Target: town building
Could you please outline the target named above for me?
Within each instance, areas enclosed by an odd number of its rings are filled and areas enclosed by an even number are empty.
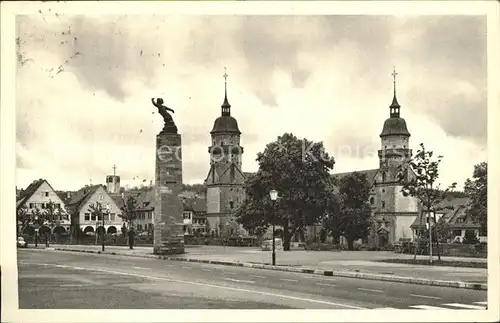
[[[104,229],[108,233],[117,233],[124,222],[121,217],[122,213],[121,207],[116,201],[116,197],[114,198],[108,193],[104,185],[93,185],[91,186],[85,186],[76,192],[68,203],[67,208],[71,216],[71,221],[73,229],[80,229],[87,233],[97,232],[98,233]],[[101,204],[103,212],[103,219],[93,214],[91,206],[96,206]]]
[[[210,166],[208,174],[204,182],[207,189],[206,208],[209,234],[213,236],[230,235],[240,228],[233,220],[235,211],[243,201],[244,197],[244,192],[243,185],[245,181],[245,176],[242,170],[242,160],[243,148],[240,144],[241,134],[237,121],[231,114],[231,106],[228,101],[227,94],[227,75],[225,72],[225,94],[223,103],[221,107],[221,115],[215,120],[211,133],[211,145],[208,149],[210,156]]]
[[[207,231],[206,203],[206,199],[202,198],[183,198],[183,213],[184,233],[185,235],[204,236],[208,234]]]
[[[16,212],[24,212],[31,215],[32,220],[38,216],[43,222],[41,223],[43,228],[39,228],[43,231],[54,233],[63,233],[68,231],[70,226],[70,220],[63,200],[52,187],[46,179],[39,179],[34,181],[24,190],[19,190],[19,195],[16,201]],[[33,234],[35,229],[33,221],[32,221],[22,230],[27,234]],[[19,227],[23,223],[18,223]]]

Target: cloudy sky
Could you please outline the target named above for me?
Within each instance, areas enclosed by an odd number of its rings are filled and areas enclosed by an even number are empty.
[[[175,16],[161,15],[69,16],[46,11],[36,15],[17,16],[16,127],[17,186],[25,187],[34,179],[46,177],[55,189],[73,190],[89,183],[103,183],[115,163],[123,184],[134,185],[154,178],[155,136],[161,130],[163,121],[150,101],[151,97],[162,97],[167,105],[175,110],[174,118],[183,136],[183,155],[184,179],[185,183],[201,183],[208,173],[210,134],[214,120],[219,116],[224,92],[224,65],[228,73],[228,97],[242,133],[244,171],[256,171],[255,155],[284,131],[322,142],[336,159],[335,172],[378,168],[379,136],[392,99],[392,68],[396,65],[398,99],[411,135],[411,145],[415,150],[420,142],[444,157],[441,168],[441,182],[446,185],[456,181],[460,186],[472,173],[473,165],[487,159],[486,52],[486,19],[478,16],[260,16]]]

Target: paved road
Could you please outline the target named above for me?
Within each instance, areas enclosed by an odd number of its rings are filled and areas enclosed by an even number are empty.
[[[365,280],[253,269],[249,268],[126,257],[55,251],[28,250],[18,250],[19,276],[19,305],[21,309],[47,308],[66,309],[252,309],[286,308],[311,309],[436,309],[484,309],[486,305],[486,291],[480,291]]]

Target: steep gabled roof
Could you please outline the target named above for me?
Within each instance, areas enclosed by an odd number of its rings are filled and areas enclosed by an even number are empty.
[[[374,183],[375,177],[376,175],[379,171],[378,167],[377,169],[362,170],[356,171],[347,172],[332,174],[332,177],[336,178],[338,180],[342,179],[344,177],[351,175],[355,172],[360,173],[366,175],[366,179],[370,184],[371,187]]]
[[[142,192],[139,196],[133,198],[136,198],[136,210],[139,211],[150,211],[154,210],[155,198],[154,193],[154,189],[152,189],[146,192]]]
[[[73,211],[78,211],[82,205],[84,205],[100,187],[105,187],[102,185],[94,185],[92,186],[86,186],[77,191],[68,203],[67,206],[69,208]]]
[[[32,182],[26,189],[21,192],[20,193],[19,197],[16,202],[16,208],[18,208],[22,206],[40,187],[43,183],[47,183],[47,184],[53,192],[56,192],[50,184],[46,179],[41,178]],[[63,199],[60,200],[64,201]]]

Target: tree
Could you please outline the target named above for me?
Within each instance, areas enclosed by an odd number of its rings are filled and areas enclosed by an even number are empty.
[[[122,211],[121,217],[124,221],[128,223],[129,227],[133,224],[133,220],[137,219],[137,215],[135,211],[137,202],[135,198],[133,196],[129,196],[124,202],[125,202],[121,209]]]
[[[481,224],[481,234],[487,235],[487,162],[483,162],[474,166],[473,179],[467,179],[464,186],[465,188],[465,192],[471,201],[467,210],[467,216],[469,216],[477,223]]]
[[[401,165],[399,170],[398,179],[402,185],[402,192],[404,196],[411,196],[417,198],[422,207],[422,211],[433,215],[433,219],[436,226],[439,224],[436,218],[436,212],[445,209],[452,208],[447,206],[438,206],[448,195],[456,187],[456,183],[454,183],[444,190],[440,190],[440,185],[436,183],[439,176],[439,164],[444,156],[438,156],[437,160],[432,160],[433,152],[429,150],[426,151],[423,143],[421,143],[416,155],[411,158],[408,162]],[[440,261],[439,237],[433,240],[437,243],[438,257]]]
[[[329,214],[324,222],[325,229],[333,236],[344,236],[348,244],[348,250],[353,250],[355,240],[360,239],[364,239],[369,235],[371,224],[371,214],[370,205],[368,202],[370,191],[370,184],[367,180],[366,175],[355,172],[340,179],[338,184],[339,196],[337,201],[333,200],[331,204],[331,208]]]
[[[32,215],[28,212],[28,208],[24,205],[21,205],[21,206],[17,208],[16,219],[16,223],[17,235],[18,235],[22,234],[27,225],[32,221]],[[19,226],[20,223],[20,228]]]
[[[306,139],[299,139],[292,134],[286,133],[267,145],[263,152],[258,154],[257,159],[259,166],[257,173],[248,180],[245,186],[246,198],[236,213],[237,221],[247,228],[251,227],[261,230],[274,223],[283,227],[284,250],[290,251],[290,237],[292,233],[307,226],[320,222],[326,211],[327,202],[333,192],[333,181],[329,173],[334,164],[334,160],[326,153],[322,142],[313,142]],[[270,200],[269,193],[273,188],[279,192],[279,199],[274,202]]]

